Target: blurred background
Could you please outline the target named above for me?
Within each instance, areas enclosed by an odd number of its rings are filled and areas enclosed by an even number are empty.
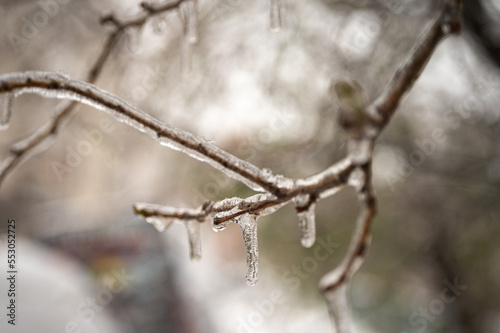
[[[162,234],[132,213],[133,202],[147,202],[194,208],[205,200],[252,195],[252,191],[205,164],[167,148],[97,110],[80,104],[47,150],[26,160],[5,178],[0,188],[1,280],[2,309],[6,303],[7,219],[16,219],[18,270],[17,326],[8,325],[2,313],[1,332],[332,332],[324,300],[316,289],[320,277],[334,267],[344,255],[359,207],[354,192],[349,188],[317,204],[318,241],[310,250],[300,246],[294,208],[286,206],[275,214],[259,219],[260,281],[254,288],[245,284],[245,254],[240,228],[234,225],[216,234],[207,223],[202,226],[202,261],[190,262],[185,228],[176,224]],[[199,0],[199,43],[190,47],[183,36],[183,19],[177,10],[150,19],[140,28],[127,30],[112,50],[95,85],[118,95],[165,122],[197,134],[241,158],[290,177],[305,177],[321,171],[345,155],[345,138],[336,123],[336,108],[327,93],[331,81],[350,77],[361,83],[370,101],[377,96],[439,10],[442,1],[412,0],[325,0],[303,1],[281,0],[282,28],[278,34],[270,30],[269,1]],[[356,332],[500,332],[500,130],[500,2],[496,0],[464,0],[464,33],[442,42],[377,144],[374,160],[374,180],[379,202],[372,243],[365,263],[354,279],[350,290]],[[102,16],[113,13],[121,22],[144,14],[137,1],[0,0],[0,73],[34,70],[59,71],[84,80],[113,28],[99,23]],[[28,94],[15,100],[10,127],[0,133],[0,156],[3,161],[12,145],[34,133],[62,102]]]

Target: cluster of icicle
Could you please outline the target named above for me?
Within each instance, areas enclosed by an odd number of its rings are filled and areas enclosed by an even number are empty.
[[[146,211],[154,207],[157,215],[145,217],[146,221],[154,226],[158,231],[162,232],[175,222],[182,224],[187,228],[191,259],[198,261],[201,257],[200,223],[211,220],[212,229],[217,232],[222,231],[231,223],[239,225],[242,231],[246,255],[247,268],[246,281],[252,287],[258,282],[259,274],[259,267],[258,263],[259,255],[257,227],[259,217],[272,214],[288,202],[281,203],[256,213],[244,213],[238,216],[238,212],[256,202],[276,198],[272,195],[267,193],[261,193],[245,199],[235,197],[222,200],[213,205],[213,211],[219,211],[214,214],[209,214],[202,220],[197,219],[165,218],[160,215],[180,215],[199,216],[203,214],[203,210],[183,209],[154,205],[143,203],[136,203],[134,206],[137,211]],[[302,195],[294,200],[297,212],[301,244],[308,248],[314,244],[316,236],[315,227],[315,203],[310,200],[309,195]],[[217,220],[224,220],[217,224]]]
[[[181,49],[181,68],[184,73],[191,71],[192,65],[192,59],[194,46],[198,43],[199,37],[199,21],[198,0],[184,0],[179,7],[179,16],[182,22],[183,35]],[[282,14],[281,16],[282,7],[281,0],[270,0],[270,9],[269,14],[270,30],[276,33],[281,30],[282,22]],[[131,27],[128,31],[128,45],[131,52],[138,53],[142,49],[141,38],[141,30]],[[157,15],[152,21],[152,26],[154,34],[162,34],[168,25],[166,15]]]

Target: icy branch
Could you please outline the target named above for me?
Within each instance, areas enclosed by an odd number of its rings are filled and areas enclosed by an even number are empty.
[[[333,87],[340,105],[339,116],[339,123],[348,135],[348,152],[354,164],[359,168],[350,174],[349,185],[356,188],[361,206],[361,210],[357,220],[355,231],[348,250],[341,264],[328,273],[320,280],[319,287],[327,300],[332,321],[337,333],[347,333],[352,332],[352,328],[348,298],[348,288],[351,278],[361,266],[364,260],[370,240],[370,227],[376,212],[376,200],[371,181],[371,161],[375,141],[396,110],[403,96],[409,91],[427,63],[440,41],[449,34],[455,34],[460,31],[461,21],[461,9],[462,5],[460,0],[446,1],[439,16],[422,36],[419,41],[406,60],[397,71],[387,87],[373,104],[365,106],[359,85],[352,82],[344,82],[338,83]]]
[[[202,138],[190,133],[161,122],[148,114],[143,112],[116,96],[100,89],[91,84],[80,81],[72,80],[65,76],[53,73],[32,71],[23,73],[13,73],[0,76],[0,93],[13,93],[17,96],[23,93],[36,93],[46,97],[71,100],[83,103],[107,112],[120,121],[140,131],[148,134],[162,144],[185,153],[207,163],[257,191],[279,192],[286,189],[287,179],[283,177],[277,177],[267,170],[263,170],[246,161],[240,159],[226,152]]]
[[[13,146],[9,154],[0,167],[0,186],[7,175],[18,165],[23,161],[34,155],[47,149],[52,143],[58,130],[69,116],[74,113],[76,104],[74,103],[67,103],[64,107],[59,109],[48,122],[43,125],[31,136],[19,142]],[[112,51],[126,31],[131,28],[140,28],[151,18],[166,12],[177,9],[184,0],[178,0],[156,7],[144,2],[140,4],[146,12],[138,17],[131,20],[121,22],[112,15],[105,16],[101,20],[101,24],[112,24],[115,28],[109,35],[101,51],[89,71],[87,75],[86,81],[93,84],[98,78],[102,70]],[[0,125],[0,129],[7,127],[10,116],[5,110],[11,107],[2,109],[2,117]]]
[[[443,38],[451,34],[457,34],[461,31],[462,0],[446,0],[442,10],[438,17],[421,37],[407,58],[397,71],[388,85],[376,101],[373,103],[372,108],[381,118],[383,125],[379,127],[379,132],[383,129],[384,125],[388,122],[398,106],[404,95],[410,90],[414,83],[420,75],[428,61],[431,57],[436,47]]]

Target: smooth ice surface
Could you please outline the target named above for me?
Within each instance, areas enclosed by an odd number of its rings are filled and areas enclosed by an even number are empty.
[[[184,214],[189,215],[196,216],[202,213],[201,209],[180,208],[168,206],[156,204],[144,203],[135,203],[134,206],[136,210],[147,212],[157,212],[162,215],[180,215]]]
[[[3,93],[5,94],[0,94],[0,130],[4,130],[8,128],[11,115],[13,100],[14,97],[12,93]]]
[[[309,204],[306,209],[301,211],[297,213],[298,219],[298,225],[301,242],[302,246],[306,248],[310,248],[314,244],[316,237],[315,207],[315,202]],[[309,195],[301,195],[296,198],[296,207],[300,209],[308,205],[309,201]]]
[[[196,220],[187,220],[189,221],[184,221],[187,231],[190,249],[190,258],[194,261],[200,260],[202,255],[201,250],[200,223]]]
[[[237,223],[241,227],[246,251],[247,271],[246,279],[248,285],[253,286],[258,282],[259,275],[258,266],[259,251],[258,247],[257,224],[257,216],[252,214],[245,214],[239,219]]]
[[[5,74],[0,76],[0,83],[13,84],[26,84],[31,80],[43,82],[49,87],[53,82],[58,82],[60,88],[56,90],[37,87],[30,87],[18,88],[15,92],[16,96],[25,93],[36,93],[48,98],[54,98],[71,100],[86,104],[100,110],[104,110],[121,122],[149,135],[156,140],[170,148],[180,151],[209,164],[215,168],[222,171],[228,176],[242,182],[255,191],[264,191],[263,187],[250,179],[249,177],[257,178],[262,177],[262,171],[251,163],[242,160],[195,135],[164,123],[145,113],[118,97],[87,83],[68,79],[65,75],[46,72],[31,71],[31,72]],[[218,156],[213,158],[194,150],[194,147],[201,147],[211,156]],[[118,111],[123,108],[127,113],[131,114],[134,119]],[[248,178],[240,173],[249,174]],[[105,100],[106,106],[100,102]],[[231,170],[232,166],[238,170]],[[228,164],[230,167],[223,166]]]
[[[227,198],[215,203],[213,206],[213,210],[217,211],[224,210],[228,210],[233,208],[243,201],[243,199],[238,197],[234,197],[230,198]]]
[[[348,284],[343,283],[331,291],[325,292],[325,297],[327,301],[329,309],[330,316],[336,333],[352,333],[352,328],[350,306],[348,299]]]
[[[363,172],[360,168],[356,168],[351,174],[348,180],[348,184],[353,187],[357,190],[360,191],[362,188],[365,182],[365,176]]]
[[[366,163],[371,159],[373,151],[373,141],[369,139],[364,139],[358,140],[350,139],[347,144],[348,150],[349,155],[353,163],[358,164],[362,164]]]

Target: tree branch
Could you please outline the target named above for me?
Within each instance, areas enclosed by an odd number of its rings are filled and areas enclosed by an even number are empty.
[[[51,145],[59,129],[67,118],[74,113],[75,103],[69,103],[55,113],[49,121],[42,126],[31,136],[13,145],[8,155],[0,167],[0,186],[7,175],[11,173],[21,162],[36,154],[45,150]],[[94,63],[88,72],[86,80],[90,83],[95,83],[103,69],[106,62],[109,58],[112,51],[120,39],[128,28],[140,28],[152,17],[168,11],[176,10],[184,0],[178,0],[159,6],[152,6],[145,2],[141,2],[141,6],[146,11],[138,17],[124,22],[120,22],[111,14],[100,19],[102,24],[110,23],[114,25],[114,29],[109,35],[102,49]]]
[[[388,85],[379,97],[360,114],[353,106],[359,106],[359,92],[355,90],[355,85],[345,83],[339,86],[337,92],[341,101],[340,123],[351,136],[350,141],[354,151],[359,150],[359,146],[362,140],[371,142],[368,155],[371,155],[366,164],[360,166],[359,170],[362,174],[352,184],[358,188],[358,196],[362,207],[357,220],[355,231],[348,250],[341,264],[325,275],[319,283],[319,288],[327,300],[332,321],[337,333],[345,333],[352,332],[352,326],[350,318],[348,296],[348,286],[352,277],[361,266],[365,258],[370,239],[370,228],[377,210],[375,195],[372,188],[371,171],[371,156],[375,141],[391,118],[396,110],[403,96],[409,91],[429,60],[440,41],[446,36],[459,33],[461,25],[462,0],[450,0],[446,1],[440,14],[423,35],[406,60],[397,71]]]
[[[219,169],[225,170],[227,174],[244,183],[253,189],[259,191],[268,191],[274,193],[285,191],[293,182],[285,177],[273,175],[269,170],[259,168],[226,152],[218,147],[195,135],[163,123],[148,114],[143,112],[116,96],[98,88],[91,84],[80,81],[72,80],[63,75],[47,72],[33,71],[29,72],[0,75],[0,93],[13,93],[17,95],[28,92],[37,93],[45,97],[65,99],[77,101],[106,111],[120,121],[148,134],[170,148],[182,151]]]
[[[451,34],[459,34],[461,27],[462,0],[446,0],[442,10],[439,16],[422,36],[401,66],[396,72],[392,79],[377,100],[373,103],[371,112],[375,111],[383,125],[379,127],[379,133],[388,122],[394,113],[403,97],[412,87],[414,83],[420,75],[435,49],[441,40],[445,37]]]

